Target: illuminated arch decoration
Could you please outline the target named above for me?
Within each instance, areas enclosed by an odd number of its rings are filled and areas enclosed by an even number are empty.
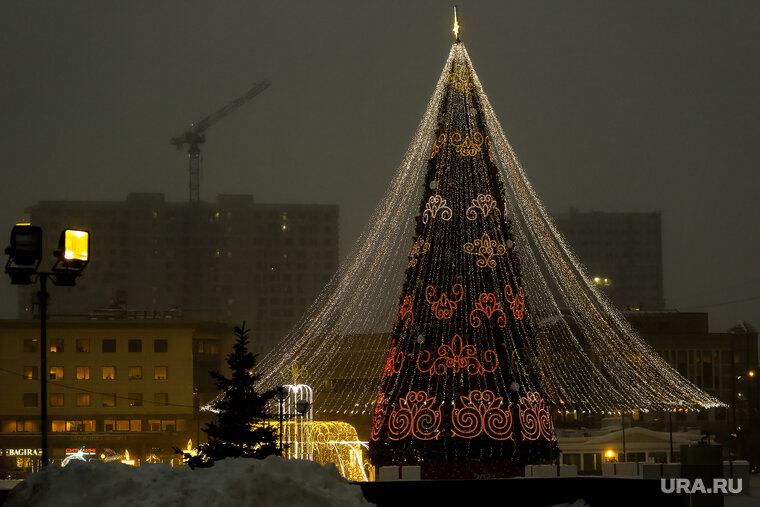
[[[483,217],[487,217],[491,213],[501,216],[501,212],[498,207],[498,204],[494,198],[489,194],[478,194],[476,198],[472,200],[472,205],[467,208],[466,213],[466,218],[471,221],[476,221],[478,214],[479,209]]]
[[[398,373],[400,370],[404,360],[404,352],[399,351],[395,345],[395,338],[390,349],[388,355],[383,374],[383,376],[391,376]]]
[[[506,252],[506,247],[496,240],[492,240],[488,234],[484,233],[480,239],[476,239],[471,242],[464,243],[463,248],[465,253],[478,256],[476,264],[481,268],[496,268],[497,264],[495,258],[497,256],[503,256]]]
[[[469,318],[470,325],[474,328],[479,328],[482,324],[482,320],[478,314],[479,313],[483,313],[486,319],[490,319],[494,314],[498,314],[497,321],[497,325],[501,328],[505,328],[507,324],[507,317],[505,313],[501,308],[501,304],[497,301],[494,293],[481,293],[474,305],[473,309],[470,313]]]
[[[450,221],[453,215],[451,208],[447,204],[447,200],[438,194],[436,194],[431,196],[426,204],[422,219],[423,223],[427,224],[428,220],[432,218],[433,219],[437,217],[439,212],[442,220],[446,221]]]
[[[322,464],[333,463],[344,478],[351,481],[368,481],[368,477],[364,467],[365,463],[364,459],[367,443],[359,440],[356,429],[350,424],[342,421],[288,421],[285,426],[286,434],[297,437],[283,441],[287,446],[284,451],[285,457],[291,459],[308,459]]]
[[[436,397],[430,397],[423,391],[411,391],[399,400],[399,405],[393,409],[388,419],[388,430],[389,438],[393,440],[401,440],[410,436],[422,440],[437,440],[440,435],[439,428],[441,424],[441,407],[434,408]]]
[[[455,151],[463,157],[473,157],[481,152],[482,147],[484,143],[484,136],[479,132],[474,132],[472,138],[468,135],[466,135],[463,141],[461,133],[453,133],[450,138],[450,144],[455,147]]]
[[[413,244],[412,249],[409,255],[408,267],[413,267],[417,265],[419,257],[424,254],[428,252],[430,248],[430,243],[421,236],[420,235]]]
[[[522,320],[524,315],[525,307],[525,296],[523,286],[518,287],[518,293],[514,295],[511,285],[507,284],[504,289],[505,297],[510,306],[510,309],[515,319]]]
[[[461,407],[455,407],[452,412],[452,436],[466,438],[474,438],[483,434],[495,440],[515,440],[512,428],[512,421],[511,404],[502,409],[503,398],[495,395],[492,390],[473,390],[467,395],[460,397]]]
[[[397,316],[397,323],[402,321],[405,329],[411,326],[414,320],[414,316],[412,300],[411,296],[405,296],[400,309]]]
[[[443,133],[438,136],[436,141],[434,144],[432,151],[430,155],[430,159],[433,159],[438,153],[442,146],[444,146],[446,141],[446,135],[447,134]]]
[[[439,346],[437,350],[437,357],[433,360],[430,351],[424,350],[419,353],[417,363],[419,371],[432,375],[443,375],[449,372],[456,374],[463,370],[470,375],[482,375],[494,372],[498,366],[498,357],[494,350],[488,349],[483,354],[483,363],[478,359],[476,347],[471,344],[464,345],[460,334],[455,334],[450,343]]]
[[[540,438],[550,441],[554,440],[554,430],[549,409],[546,405],[544,398],[538,392],[530,391],[521,400],[519,406],[519,415],[522,437],[526,440],[536,440]]]
[[[425,290],[426,300],[430,305],[436,319],[441,320],[450,319],[457,308],[457,303],[462,300],[464,292],[463,287],[459,282],[452,286],[451,291],[452,296],[457,299],[450,298],[443,291],[438,299],[435,298],[436,290],[432,285],[428,285]]]

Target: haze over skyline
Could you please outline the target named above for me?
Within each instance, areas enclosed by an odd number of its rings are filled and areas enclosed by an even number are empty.
[[[451,44],[451,4],[444,2],[359,2],[291,3],[160,1],[137,5],[75,0],[63,4],[50,1],[0,4],[0,85],[0,153],[3,178],[0,211],[6,239],[13,223],[24,216],[24,208],[42,200],[124,200],[128,192],[161,192],[171,201],[188,200],[187,156],[168,143],[191,123],[218,109],[266,77],[273,86],[207,131],[200,199],[210,201],[219,193],[250,193],[259,202],[337,203],[341,210],[341,250],[344,254],[357,238],[399,164],[426,105]],[[741,319],[760,327],[760,254],[757,156],[760,74],[758,67],[760,7],[756,2],[549,2],[459,2],[462,36],[494,109],[536,190],[550,210],[661,211],[663,218],[664,290],[668,309],[710,312],[711,330],[724,330]],[[15,287],[0,282],[0,317],[15,317]]]

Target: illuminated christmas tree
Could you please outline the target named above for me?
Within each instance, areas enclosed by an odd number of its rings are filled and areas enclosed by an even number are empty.
[[[457,37],[438,111],[433,144],[426,167],[426,177],[396,322],[383,374],[383,382],[375,408],[370,444],[375,464],[415,464],[421,462],[466,462],[477,460],[522,464],[551,460],[556,445],[551,415],[538,364],[530,309],[524,296],[532,288],[525,285],[520,271],[519,246],[511,231],[510,207],[492,151],[492,141],[484,120],[483,104],[474,89],[472,65]]]
[[[556,226],[532,186],[490,104],[466,50],[457,36],[415,135],[385,195],[341,267],[297,325],[262,362],[262,384],[272,388],[280,383],[280,372],[295,360],[308,372],[301,381],[314,388],[314,413],[321,418],[357,421],[372,416],[371,449],[374,464],[410,463],[474,470],[473,462],[490,463],[496,468],[482,473],[515,474],[522,465],[549,460],[555,451],[552,414],[615,414],[680,409],[699,410],[726,405],[696,387],[649,347],[597,287]]]

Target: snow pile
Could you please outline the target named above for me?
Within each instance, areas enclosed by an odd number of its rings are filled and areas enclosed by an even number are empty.
[[[172,468],[167,464],[144,464],[140,468],[117,463],[90,463],[74,461],[64,468],[49,466],[39,473],[33,474],[11,491],[5,506],[10,507],[38,506],[77,507],[88,505],[103,507],[152,507],[277,506],[300,507],[324,506],[347,507],[373,505],[365,500],[358,485],[352,485],[342,478],[333,464],[323,466],[311,461],[289,460],[278,457],[269,457],[264,460],[233,458],[219,461],[212,468],[191,470],[187,467]]]

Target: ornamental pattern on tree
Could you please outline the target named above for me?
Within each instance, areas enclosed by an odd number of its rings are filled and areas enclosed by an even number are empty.
[[[486,319],[490,319],[494,314],[498,315],[496,322],[500,328],[505,328],[507,325],[507,317],[505,313],[501,308],[501,304],[497,302],[495,294],[491,293],[481,293],[478,298],[478,300],[474,305],[474,307],[469,316],[469,323],[474,328],[480,327],[483,321],[478,313],[483,313]]]
[[[431,305],[431,309],[436,319],[450,319],[454,311],[458,308],[457,303],[462,300],[464,292],[461,284],[457,283],[452,286],[451,290],[452,298],[448,297],[446,293],[442,292],[439,298],[435,298],[436,290],[432,285],[428,285],[425,290],[425,295],[427,302]]]
[[[466,209],[466,213],[467,219],[472,221],[476,220],[478,215],[477,210],[480,210],[483,217],[487,217],[492,212],[496,215],[500,215],[501,213],[498,207],[497,201],[489,194],[478,194],[476,198],[472,200],[472,205]]]
[[[460,396],[460,405],[452,410],[452,436],[467,438],[474,438],[484,433],[489,437],[496,440],[514,440],[512,429],[512,415],[509,405],[506,409],[502,408],[502,397],[496,396],[491,390],[472,390],[468,395]]]
[[[519,245],[514,245],[503,183],[492,152],[491,139],[471,66],[463,59],[454,61],[447,72],[446,85],[429,142],[421,160],[425,173],[417,215],[407,218],[416,223],[397,315],[382,375],[381,395],[377,397],[370,437],[370,454],[375,465],[456,461],[491,460],[526,464],[551,459],[556,445],[541,371],[537,368],[535,336],[519,260]]]
[[[447,200],[437,194],[430,197],[426,205],[422,218],[422,223],[427,223],[429,219],[436,218],[440,210],[441,219],[445,221],[450,221],[452,217],[452,210],[447,204]]]
[[[477,256],[477,266],[481,268],[496,268],[496,256],[503,256],[506,252],[506,247],[494,239],[492,240],[488,233],[483,233],[482,237],[471,242],[466,242],[463,247],[464,252],[468,254]]]
[[[463,345],[461,335],[455,334],[450,343],[442,345],[437,349],[437,356],[434,360],[431,353],[425,349],[419,354],[417,363],[419,371],[433,375],[443,375],[447,373],[457,374],[462,370],[470,375],[481,375],[495,371],[498,366],[498,359],[494,350],[487,349],[483,353],[483,363],[479,359],[477,351],[474,345],[470,344]]]
[[[519,416],[522,435],[525,440],[536,440],[540,438],[550,441],[554,439],[554,431],[550,413],[545,401],[539,393],[535,392],[529,392],[522,398],[519,410]]]
[[[399,440],[412,436],[421,440],[438,439],[441,422],[441,411],[440,404],[435,409],[435,397],[430,397],[423,391],[412,391],[398,401],[398,406],[394,408],[388,420],[388,427],[391,440]]]

